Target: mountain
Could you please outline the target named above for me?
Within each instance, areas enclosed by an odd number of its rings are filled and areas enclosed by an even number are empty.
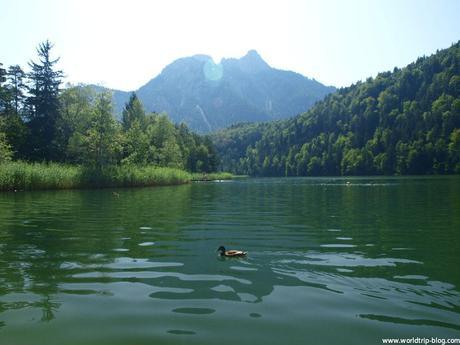
[[[344,175],[401,174],[433,174],[460,173],[460,41],[447,49],[439,51],[430,57],[422,57],[404,68],[382,73],[377,76],[330,94],[307,112],[291,119],[267,123],[240,124],[215,133],[212,137],[222,161],[223,170],[241,174],[272,176]]]
[[[166,112],[175,123],[185,122],[192,130],[204,133],[225,127],[238,122],[254,122],[267,121],[290,117],[308,110],[314,103],[335,90],[335,87],[328,87],[314,80],[305,77],[297,73],[275,69],[269,66],[254,49],[239,59],[223,59],[219,64],[215,64],[210,56],[200,55],[178,59],[164,68],[159,75],[135,91],[147,111]],[[119,115],[129,97],[129,93],[113,90],[115,109]]]

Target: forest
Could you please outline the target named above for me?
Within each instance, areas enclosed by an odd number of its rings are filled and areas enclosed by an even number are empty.
[[[15,161],[46,164],[53,163],[83,167],[92,174],[116,167],[125,172],[136,167],[162,167],[204,173],[220,170],[252,176],[284,176],[446,174],[460,173],[460,42],[427,57],[421,57],[406,67],[383,73],[330,94],[308,111],[290,119],[271,122],[237,124],[208,136],[201,136],[190,131],[185,124],[173,124],[166,114],[147,113],[136,94],[132,93],[123,110],[120,122],[113,116],[112,95],[89,86],[77,85],[62,86],[63,72],[55,68],[58,60],[51,57],[52,43],[45,41],[37,47],[38,60],[29,62],[30,72],[26,73],[17,65],[4,68],[0,65],[0,165]]]
[[[131,95],[123,110],[122,121],[117,121],[113,115],[111,92],[96,92],[94,88],[81,85],[63,85],[64,72],[56,69],[57,59],[52,58],[51,53],[53,46],[48,40],[37,47],[38,60],[29,62],[30,72],[26,74],[19,65],[4,67],[0,62],[0,165],[15,161],[47,164],[52,162],[67,165],[78,165],[96,172],[112,167],[165,167],[195,172],[207,173],[216,171],[219,162],[211,140],[207,137],[198,135],[192,132],[183,124],[176,125],[171,122],[166,114],[147,113],[135,93]]]
[[[460,173],[460,42],[447,49],[439,51],[428,57],[421,57],[404,68],[378,74],[375,78],[369,78],[364,82],[358,82],[327,96],[305,113],[291,119],[269,123],[236,125],[213,134],[213,140],[222,160],[221,169],[235,173],[262,176],[378,175],[431,174],[443,174]]]

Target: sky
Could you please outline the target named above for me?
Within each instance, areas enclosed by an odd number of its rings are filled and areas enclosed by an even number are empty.
[[[256,49],[264,60],[273,67],[297,72],[328,85],[343,87],[381,72],[404,66],[424,55],[429,55],[460,40],[460,1],[454,0],[297,0],[182,0],[0,0],[0,62],[6,67],[17,63],[27,71],[29,60],[37,60],[36,49],[39,43],[49,39],[54,45],[52,55],[60,58],[59,67],[66,74],[66,82],[99,84],[111,88],[128,91],[137,89],[161,72],[164,67],[176,59],[197,54],[209,54],[217,64],[222,57],[241,57],[249,50]]]

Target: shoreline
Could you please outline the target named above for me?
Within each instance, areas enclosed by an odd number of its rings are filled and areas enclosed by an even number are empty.
[[[0,192],[9,192],[43,190],[64,190],[87,189],[124,188],[165,186],[181,185],[197,181],[230,180],[233,175],[226,173],[212,173],[208,174],[196,173],[190,173],[180,169],[163,167],[143,166],[116,166],[99,169],[93,169],[76,165],[68,165],[56,163],[29,163],[17,161],[0,164]]]

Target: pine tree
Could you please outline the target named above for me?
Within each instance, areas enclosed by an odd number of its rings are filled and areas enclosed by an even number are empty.
[[[145,123],[145,118],[146,116],[142,104],[135,93],[133,92],[131,95],[129,100],[124,109],[122,113],[122,121],[124,130],[127,131],[132,125],[137,120],[142,127]]]
[[[28,75],[31,83],[28,88],[30,95],[27,101],[30,108],[28,124],[31,132],[30,150],[29,155],[34,160],[57,160],[63,155],[56,147],[55,143],[56,131],[56,127],[60,115],[59,110],[59,102],[58,98],[59,88],[63,75],[62,71],[54,70],[55,66],[59,59],[52,60],[50,56],[50,51],[53,46],[49,41],[45,41],[38,46],[37,51],[39,58],[39,63],[31,61],[29,64],[32,70]]]

